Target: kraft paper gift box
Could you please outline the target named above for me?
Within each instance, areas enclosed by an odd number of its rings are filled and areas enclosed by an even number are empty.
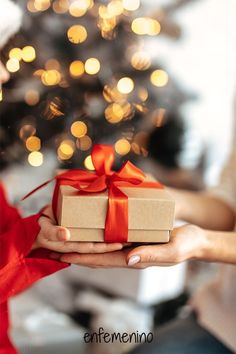
[[[173,227],[175,201],[164,188],[145,188],[134,186],[130,187],[120,187],[118,188],[128,196],[128,242],[137,242],[160,243],[168,242],[170,231]],[[69,229],[71,233],[71,241],[81,241],[104,242],[104,232],[108,201],[108,192],[92,193],[80,194],[75,188],[61,184],[59,188],[57,207],[57,217],[59,224]],[[117,220],[118,227],[123,220]],[[147,181],[154,181],[154,179],[149,177]]]

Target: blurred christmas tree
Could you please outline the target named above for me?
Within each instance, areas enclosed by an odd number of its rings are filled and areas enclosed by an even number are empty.
[[[103,1],[83,0],[29,0],[26,7],[22,30],[5,49],[5,59],[8,70],[12,73],[12,79],[5,87],[2,94],[0,135],[1,141],[1,166],[27,156],[29,163],[33,166],[42,165],[44,155],[49,147],[54,150],[62,167],[85,167],[92,170],[90,151],[92,144],[100,142],[114,144],[118,157],[118,164],[123,158],[134,160],[137,155],[148,156],[148,147],[155,150],[160,144],[161,162],[171,167],[176,165],[176,157],[180,150],[183,125],[177,114],[186,97],[175,82],[160,65],[152,64],[152,54],[143,50],[146,37],[170,36],[177,39],[180,35],[180,29],[171,19],[172,13],[185,1],[179,1],[162,9],[157,9],[151,18],[139,0],[119,0]],[[151,141],[148,143],[150,132],[154,130]],[[157,145],[153,144],[153,138],[158,139]],[[173,149],[167,148],[171,142]],[[22,0],[21,6],[26,6]]]

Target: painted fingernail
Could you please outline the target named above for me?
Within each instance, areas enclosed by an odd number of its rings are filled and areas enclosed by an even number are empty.
[[[141,261],[141,257],[137,255],[133,256],[131,256],[128,261],[128,266],[132,266],[140,262]]]
[[[51,252],[53,253],[50,253],[49,257],[55,260],[59,260],[61,256],[61,254],[55,252]]]

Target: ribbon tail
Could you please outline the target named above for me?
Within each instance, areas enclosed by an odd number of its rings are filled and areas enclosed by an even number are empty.
[[[30,196],[36,192],[40,189],[47,185],[55,179],[53,178],[45,182],[30,192],[24,196],[21,200],[22,201],[26,199]]]
[[[105,226],[105,230],[104,241],[110,243],[115,242],[119,242],[124,243],[128,241],[128,197],[118,188],[112,184],[109,189],[108,198],[108,207]]]

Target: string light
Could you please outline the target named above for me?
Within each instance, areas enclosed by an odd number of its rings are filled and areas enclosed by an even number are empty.
[[[122,2],[124,9],[129,11],[133,11],[137,10],[140,6],[140,0],[122,0]]]
[[[133,91],[134,87],[134,83],[132,79],[128,77],[124,77],[119,80],[117,84],[117,88],[120,92],[124,94],[128,94]]]
[[[45,11],[49,8],[51,4],[50,0],[34,0],[34,6],[37,11]]]
[[[27,62],[31,62],[35,60],[36,56],[36,54],[35,49],[31,46],[26,46],[22,49],[21,54],[23,61]]]
[[[9,59],[6,63],[6,67],[8,71],[12,73],[16,72],[20,69],[20,65],[18,60],[16,58],[13,58]]]
[[[82,151],[86,151],[91,148],[92,144],[92,141],[90,137],[86,135],[84,136],[83,137],[76,140],[76,144],[77,148],[81,150]]]
[[[31,137],[27,138],[26,143],[25,141],[26,148],[30,151],[37,151],[41,149],[41,141],[38,137],[34,136],[29,136]]]
[[[43,72],[41,77],[42,83],[46,86],[51,86],[56,85],[60,82],[61,78],[61,73],[56,70],[48,70]]]
[[[117,103],[112,103],[114,104],[110,104],[105,110],[105,117],[108,122],[112,124],[115,124],[119,122],[123,119],[124,115],[124,113],[121,105]]]
[[[132,21],[131,28],[133,32],[139,35],[147,35],[154,36],[159,34],[161,30],[161,28],[160,24],[157,20],[147,17],[139,17],[141,18],[137,18]]]
[[[22,58],[22,50],[19,48],[12,48],[9,53],[9,58],[13,59],[17,59],[19,62]]]
[[[123,138],[121,139],[119,139],[115,144],[115,150],[118,154],[123,156],[129,153],[131,148],[131,146],[127,139]]]
[[[28,156],[28,160],[29,164],[33,166],[34,167],[38,167],[42,165],[43,163],[43,154],[41,152],[37,151],[35,151],[31,152]]]
[[[133,54],[131,58],[131,65],[137,70],[146,70],[150,67],[151,63],[151,60],[149,55],[148,54],[148,53],[142,51],[138,51]]]
[[[87,39],[87,31],[85,27],[81,25],[73,25],[68,29],[67,34],[69,41],[73,43],[73,44],[77,44],[82,43]]]
[[[29,137],[34,135],[36,132],[36,131],[35,127],[29,124],[27,124],[23,125],[20,129],[19,134],[20,139],[23,139],[21,140],[26,141]]]
[[[84,165],[87,169],[92,171],[95,170],[92,160],[92,159],[91,155],[89,155],[85,158],[84,163]]]
[[[150,76],[150,80],[153,85],[158,87],[162,87],[166,85],[168,81],[168,74],[163,70],[156,70],[152,72]]]
[[[69,8],[69,1],[67,0],[57,0],[53,2],[52,7],[54,12],[58,14],[62,14],[67,12]]]
[[[28,90],[25,94],[25,101],[28,105],[32,106],[37,104],[38,103],[40,98],[39,93],[38,91],[34,90]]]
[[[58,157],[62,160],[66,160],[70,159],[73,155],[74,154],[75,146],[74,142],[72,140],[66,139],[61,142],[59,147],[57,151],[58,155]]]
[[[86,60],[85,65],[85,69],[86,73],[90,75],[94,75],[98,73],[100,70],[100,63],[98,59],[94,58],[90,58]]]
[[[85,123],[81,121],[78,121],[74,122],[71,126],[71,131],[72,135],[78,138],[81,138],[86,135],[87,131],[87,127]]]
[[[84,74],[84,66],[83,62],[82,62],[78,60],[75,61],[74,61],[70,64],[69,71],[71,76],[76,78],[79,77]]]
[[[93,4],[93,2],[89,0],[77,0],[72,2],[69,8],[69,12],[72,16],[76,17],[80,17],[84,15],[87,11]]]

